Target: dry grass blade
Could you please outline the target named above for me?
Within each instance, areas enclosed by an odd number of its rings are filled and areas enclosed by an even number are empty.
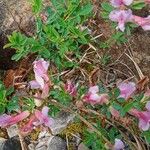
[[[144,75],[141,70],[137,64],[134,60],[134,58],[126,53],[125,54],[134,64],[140,78],[141,79],[145,78],[144,77]]]

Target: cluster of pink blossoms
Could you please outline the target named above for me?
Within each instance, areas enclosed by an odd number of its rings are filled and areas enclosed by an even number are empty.
[[[49,108],[46,106],[44,106],[41,111],[35,109],[31,115],[31,117],[29,111],[25,111],[21,112],[17,115],[10,115],[4,114],[0,116],[0,127],[6,127],[15,124],[19,122],[30,116],[30,118],[28,123],[21,129],[22,133],[27,133],[33,130],[35,126],[43,125],[50,128],[54,120],[50,117],[48,115]],[[47,98],[49,94],[49,81],[48,71],[49,63],[45,61],[43,60],[45,59],[40,59],[33,62],[34,66],[35,80],[34,80],[29,83],[31,87],[31,89],[36,89],[37,93],[35,95],[37,100],[39,97],[39,101],[43,101],[41,99]],[[106,93],[100,93],[99,86],[95,85],[96,86],[91,86],[88,91],[83,97],[83,101],[92,105],[98,105],[109,104],[110,98],[108,94]],[[139,119],[139,128],[144,131],[148,130],[150,126],[150,101],[148,101],[145,107],[145,111],[140,111],[134,108],[132,108],[128,113],[132,115]],[[118,98],[122,98],[126,101],[131,98],[136,91],[136,84],[132,82],[124,82],[117,85],[120,91],[120,96],[119,94]],[[65,86],[65,90],[73,97],[77,96],[77,86],[72,83],[71,81],[68,81]],[[119,150],[124,148],[125,147],[123,142],[119,139],[115,139],[115,143],[113,147],[114,150]],[[120,113],[111,106],[109,106],[111,114],[115,117],[120,117]],[[150,97],[150,91],[147,91],[145,94],[146,97]]]
[[[150,30],[150,15],[144,18],[139,16],[134,15],[132,14],[132,10],[128,9],[124,9],[127,8],[125,7],[131,5],[133,1],[134,0],[112,0],[110,1],[112,6],[116,8],[116,10],[113,10],[109,15],[110,20],[115,21],[113,22],[118,22],[118,23],[117,29],[120,29],[123,33],[125,29],[125,25],[127,22],[131,22],[134,23],[139,26],[141,26],[146,32],[146,30]],[[150,4],[150,0],[146,0],[145,3]]]
[[[110,99],[107,93],[100,93],[99,88],[97,85],[89,88],[88,92],[83,96],[83,102],[84,102],[88,103],[92,105],[96,105],[109,104]],[[148,130],[150,126],[150,101],[148,101],[146,105],[146,110],[144,111],[140,111],[134,108],[132,108],[129,112],[129,114],[133,115],[135,117],[139,120],[139,128],[144,131]],[[118,98],[122,98],[126,101],[130,99],[135,94],[136,90],[136,84],[133,82],[123,82],[117,85],[117,86],[120,91],[120,96],[119,94]],[[75,86],[72,82],[68,82],[66,86],[67,87],[66,90],[71,96],[73,96],[77,95],[77,90]],[[113,150],[120,150],[124,148],[125,146],[123,142],[119,139],[115,139],[115,143],[113,146]],[[120,117],[120,112],[111,106],[109,108],[112,115],[113,116],[117,118]],[[145,94],[146,97],[150,97],[150,90],[148,90]],[[71,94],[74,93],[73,95]]]
[[[106,93],[101,93],[99,92],[99,88],[97,85],[89,88],[88,92],[83,96],[83,102],[84,102],[88,103],[92,105],[96,105],[109,104],[109,99],[110,99],[108,94]],[[139,120],[139,128],[143,130],[144,131],[148,130],[150,126],[150,101],[148,101],[146,105],[146,107],[147,111],[140,111],[134,108],[129,111],[130,114],[138,118]],[[136,90],[136,84],[133,82],[123,82],[117,85],[120,91],[120,96],[119,94],[118,98],[124,98],[125,102],[126,101],[131,98],[134,94]],[[72,96],[76,96],[77,94],[77,90],[75,85],[73,85],[73,83],[69,81],[66,85],[67,88],[65,88],[68,93]],[[120,117],[120,115],[119,111],[114,108],[111,105],[109,108],[112,115],[113,116],[117,118],[118,117]],[[145,96],[150,97],[150,92],[146,92],[145,95]]]
[[[34,113],[30,118],[29,122],[21,129],[22,134],[23,133],[27,133],[31,131],[33,131],[31,130],[35,128],[34,127],[41,125],[46,125],[44,126],[50,127],[52,125],[53,121],[53,119],[48,116],[48,114],[49,108],[46,106],[44,106],[42,110],[43,111],[35,110]],[[0,127],[4,128],[11,125],[15,124],[27,118],[28,116],[29,118],[30,112],[28,111],[24,111],[22,112],[17,115],[10,115],[4,114],[0,116]]]
[[[41,99],[47,98],[49,94],[49,79],[48,72],[49,62],[45,61],[43,60],[45,59],[40,59],[35,61],[34,61],[33,65],[35,76],[35,80],[34,80],[30,82],[29,83],[31,87],[31,89],[37,89],[37,93],[35,95],[36,98],[33,100],[35,100],[35,104],[37,104],[37,106],[39,106],[41,105],[43,101]],[[48,115],[49,108],[46,106],[44,106],[41,111],[35,109],[30,118],[28,123],[21,129],[21,132],[26,133],[30,132],[35,127],[41,125],[45,125],[45,126],[50,128],[51,124],[53,123],[53,119],[50,117]],[[30,112],[28,111],[23,111],[16,115],[10,115],[4,114],[0,116],[0,127],[6,127],[17,123],[25,119],[30,116]],[[39,101],[38,104],[37,103],[37,101]]]
[[[44,61],[44,59],[40,59],[36,61],[34,61],[33,66],[34,64],[33,69],[34,67],[35,80],[31,81],[30,82],[31,89],[39,89],[43,92],[41,93],[36,93],[35,96],[40,98],[44,98],[48,97],[49,91],[49,81],[48,72],[49,62]]]

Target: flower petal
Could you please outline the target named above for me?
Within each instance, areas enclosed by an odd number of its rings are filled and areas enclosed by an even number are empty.
[[[36,89],[41,88],[40,84],[35,80],[31,81],[29,83],[31,87],[31,89]]]
[[[111,5],[117,8],[120,7],[124,5],[128,6],[134,1],[132,0],[111,0],[110,3],[111,1]]]
[[[30,115],[29,111],[25,111],[23,112],[22,112],[19,114],[15,116],[11,117],[8,123],[10,125],[16,124],[17,123],[23,120],[29,116]]]
[[[4,127],[7,126],[11,117],[10,115],[4,114],[0,116],[0,127]]]
[[[148,101],[146,105],[146,108],[149,112],[150,110],[150,101]]]
[[[44,61],[44,59],[42,58],[36,61],[34,61],[33,65],[34,63],[34,72],[38,74],[40,76],[41,76],[47,72],[49,66],[49,62]]]
[[[112,116],[116,118],[120,117],[120,115],[119,111],[118,111],[111,106],[108,108],[110,108],[110,112]]]
[[[35,93],[34,97],[35,95],[34,102],[37,107],[40,107],[41,106],[43,102],[41,98],[42,98],[41,95],[41,93]]]
[[[49,95],[49,83],[45,83],[43,89],[42,88],[42,93],[41,98],[47,98]]]
[[[123,0],[124,5],[128,6],[132,4],[133,0]]]
[[[94,94],[99,92],[99,87],[97,86],[93,86],[89,88],[89,93],[90,93]]]
[[[21,132],[23,133],[27,133],[31,132],[34,128],[34,124],[37,120],[37,119],[33,114],[30,118],[29,122],[24,126],[23,127],[22,129],[21,127]]]
[[[50,107],[44,106],[42,109],[42,114],[46,116],[48,116],[49,108]]]
[[[45,109],[41,111],[37,110],[36,109],[35,114],[36,118],[40,121],[36,123],[33,125],[37,125],[36,126],[44,124],[46,126],[50,128],[51,124],[52,126],[53,121],[54,120],[47,115],[49,114],[46,115],[47,112],[48,114],[47,110],[48,112],[48,108],[46,107],[43,108]]]
[[[40,85],[41,89],[43,89],[44,85],[44,79],[40,76],[38,75],[40,74],[35,73],[35,78],[39,85]]]
[[[115,139],[115,143],[113,149],[116,150],[122,150],[125,146],[123,142],[119,139]]]
[[[65,85],[65,87],[64,87],[67,92],[72,96],[73,96],[73,97],[77,95],[77,88],[69,79]]]
[[[130,22],[134,19],[133,18],[132,11],[130,10],[113,10],[109,15],[109,19],[115,22],[118,22],[118,27],[116,28],[118,28],[122,31],[124,31],[125,27],[125,23]]]
[[[123,6],[123,0],[111,0],[110,2],[112,6],[116,7],[116,8],[121,6],[122,4]]]
[[[133,18],[133,22],[142,27],[145,31],[150,30],[150,14],[149,16],[145,18],[137,16],[134,15]]]
[[[150,126],[149,122],[145,121],[147,120],[139,119],[139,128],[143,130],[143,131],[147,131],[148,130]]]
[[[136,88],[136,87],[135,83],[132,82],[124,83],[125,82],[121,83],[118,85],[118,87],[120,91],[120,96],[119,97],[126,99],[127,99],[135,92]]]
[[[1,116],[0,117],[0,126],[3,127],[4,127],[15,124],[23,120],[28,117],[30,113],[28,112],[30,111],[25,111],[23,112],[22,112],[19,114],[15,116],[12,116],[4,114]]]

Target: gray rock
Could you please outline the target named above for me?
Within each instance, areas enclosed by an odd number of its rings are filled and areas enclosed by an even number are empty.
[[[50,131],[45,130],[43,131],[42,131],[39,133],[38,140],[42,140],[41,139],[46,137],[50,137],[52,135],[48,132]]]
[[[11,34],[14,31],[18,31],[26,35],[27,36],[32,36],[35,32],[35,17],[32,12],[32,6],[29,0],[0,0],[0,70],[4,70],[13,69],[17,68],[18,64],[18,62],[12,61],[11,58],[15,53],[15,50],[10,48],[6,48],[4,51],[3,47],[8,41],[7,36]],[[50,5],[50,1],[48,0],[43,0],[44,7],[47,7],[45,6]]]
[[[54,123],[52,124],[51,129],[53,135],[56,135],[60,133],[66,128],[69,123],[73,122],[73,121],[75,117],[75,115],[69,113],[63,112],[62,111],[56,119],[54,119]]]
[[[89,148],[87,146],[86,147],[84,143],[80,143],[78,147],[78,150],[89,150]]]
[[[67,146],[65,140],[64,140],[61,138],[57,136],[53,136],[49,139],[48,143],[48,147],[47,150],[67,150]]]
[[[8,34],[12,32],[13,31],[22,29],[23,30],[27,29],[30,30],[34,30],[30,28],[29,28],[31,24],[30,23],[34,24],[33,23],[34,19],[32,12],[31,4],[26,0],[1,0],[0,5],[0,29],[1,33],[6,34]],[[33,28],[33,25],[32,26]]]
[[[28,145],[28,149],[31,150],[35,150],[35,145],[32,143]]]
[[[21,145],[19,140],[18,137],[15,137],[11,138],[5,141],[5,142],[2,149],[0,150],[21,150]]]
[[[50,138],[51,137],[46,137],[44,138],[38,139],[38,143],[35,148],[37,150],[41,149],[42,147],[45,148],[45,146],[47,150],[47,145]],[[43,150],[45,150],[44,148]]]
[[[15,50],[8,48],[4,50],[3,47],[8,41],[7,39],[7,35],[9,35],[14,31],[19,31],[27,34],[28,33],[32,33],[34,30],[34,19],[30,3],[26,0],[0,0],[0,68],[1,70],[5,70],[15,68],[17,67],[18,63],[14,61],[11,61],[11,57],[15,54]]]
[[[47,146],[42,146],[38,148],[35,148],[35,150],[47,150]]]
[[[10,139],[11,138],[18,135],[18,128],[16,124],[14,125],[13,125],[7,128],[7,132]]]
[[[7,139],[2,138],[0,138],[0,149],[3,149],[4,144],[6,140]]]

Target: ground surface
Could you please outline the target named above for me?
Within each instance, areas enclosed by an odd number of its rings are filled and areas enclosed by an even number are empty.
[[[100,81],[107,85],[107,86],[111,84],[115,83],[120,80],[124,80],[132,78],[134,80],[140,80],[140,75],[135,65],[131,59],[126,55],[130,55],[139,67],[143,74],[144,75],[150,77],[150,32],[145,32],[139,28],[133,32],[133,34],[128,38],[126,43],[119,46],[115,45],[110,49],[105,50],[100,48],[96,45],[92,45],[97,48],[96,50],[92,48],[88,50],[88,46],[86,47],[87,51],[85,49],[85,56],[80,63],[79,68],[73,69],[68,71],[67,73],[63,74],[62,78],[64,82],[68,79],[72,79],[75,81],[88,84],[92,84],[97,83]],[[31,70],[31,65],[35,57],[31,56],[27,58],[22,61],[18,62],[11,61],[11,57],[14,53],[14,50],[11,49],[3,50],[3,46],[7,43],[6,36],[14,30],[20,31],[20,27],[19,29],[17,23],[16,25],[16,19],[19,24],[21,26],[22,32],[24,31],[27,33],[32,33],[33,29],[34,28],[30,28],[32,22],[30,18],[32,18],[30,6],[23,0],[18,3],[18,0],[16,5],[16,0],[12,0],[8,3],[12,11],[13,15],[16,15],[16,18],[15,22],[14,19],[5,7],[2,7],[5,5],[4,1],[0,2],[0,69],[1,75],[0,79],[2,79],[7,87],[13,84],[14,76],[19,75],[23,75],[23,74],[27,75]],[[93,0],[95,16],[94,18],[91,17],[87,23],[88,28],[92,31],[92,37],[100,36],[96,40],[98,44],[100,40],[103,41],[110,37],[112,31],[108,22],[107,24],[100,16],[101,8],[100,10],[100,5],[99,1]],[[100,59],[106,54],[111,58],[107,65],[100,64]],[[147,10],[143,10],[140,14],[143,16],[150,14],[148,7]],[[51,66],[52,73],[57,73],[55,66]],[[21,80],[26,82],[26,76]],[[20,12],[18,17],[16,12]],[[22,18],[23,22],[19,19]]]

